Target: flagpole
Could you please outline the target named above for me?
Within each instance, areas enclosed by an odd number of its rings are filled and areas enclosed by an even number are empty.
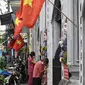
[[[72,23],[74,23],[72,24],[76,27],[79,27],[68,17],[56,6],[49,0],[48,1],[60,12]]]

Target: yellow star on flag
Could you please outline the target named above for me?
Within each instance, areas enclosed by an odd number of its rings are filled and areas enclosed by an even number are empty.
[[[15,21],[15,24],[18,25],[19,25],[20,21],[21,22],[18,18],[18,16]]]
[[[17,44],[19,44],[20,46],[21,42],[22,41],[17,40]]]
[[[31,8],[32,6],[32,0],[24,0],[24,5],[28,4]]]

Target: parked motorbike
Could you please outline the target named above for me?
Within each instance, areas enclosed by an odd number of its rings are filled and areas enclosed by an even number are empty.
[[[12,72],[12,74],[9,80],[9,85],[20,85],[20,83],[24,83],[26,81],[24,77],[25,77],[25,65],[24,64],[21,60],[17,62],[13,62],[13,66],[11,67],[9,67]]]
[[[8,82],[9,79],[11,75],[11,73],[5,70],[1,70],[3,71],[0,73],[0,85],[9,85]]]
[[[8,85],[20,85],[20,72],[17,71],[17,69],[16,65],[13,67],[8,67],[8,68],[12,73],[12,74],[9,79],[8,82],[9,82]]]
[[[10,78],[9,79],[9,85],[20,85],[20,80],[19,75],[20,75],[17,71],[13,71],[13,72]]]

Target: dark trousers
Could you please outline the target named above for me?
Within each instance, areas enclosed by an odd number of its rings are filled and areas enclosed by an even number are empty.
[[[39,78],[33,78],[33,85],[41,85],[41,79]]]

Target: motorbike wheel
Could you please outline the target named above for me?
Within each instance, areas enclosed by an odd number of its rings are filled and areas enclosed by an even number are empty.
[[[10,78],[9,81],[9,85],[20,85],[20,80],[16,78],[16,75],[14,78],[14,76]]]
[[[19,78],[16,82],[16,85],[20,85],[20,81]]]

